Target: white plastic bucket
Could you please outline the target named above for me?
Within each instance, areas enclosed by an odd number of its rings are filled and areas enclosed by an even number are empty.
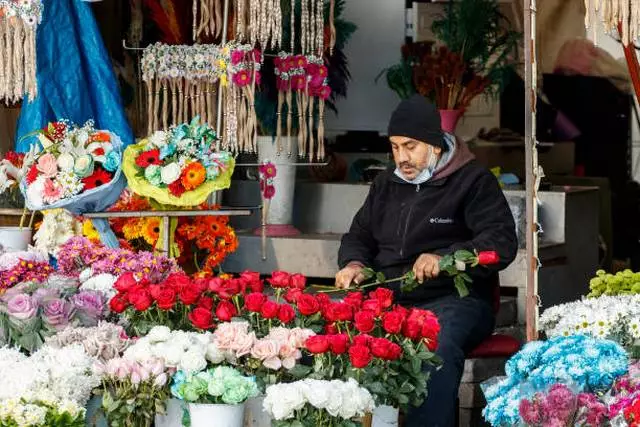
[[[269,414],[263,409],[264,396],[252,398],[247,400],[246,405],[245,414],[245,418],[244,427],[271,427],[272,423],[272,420]]]
[[[191,427],[243,427],[244,417],[245,403],[237,405],[215,404],[189,404]]]
[[[5,252],[26,251],[31,241],[32,233],[31,229],[27,227],[19,228],[21,227],[0,227],[0,253]]]
[[[389,406],[383,405],[375,408],[373,412],[372,423],[372,427],[398,427],[399,409]]]
[[[182,402],[177,399],[169,399],[167,402],[165,415],[155,415],[155,427],[182,427],[183,409]]]

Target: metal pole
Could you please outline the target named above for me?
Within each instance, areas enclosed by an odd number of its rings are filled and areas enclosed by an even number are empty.
[[[525,80],[525,151],[526,173],[526,257],[527,265],[526,288],[526,323],[527,341],[538,340],[537,322],[538,318],[538,246],[537,235],[538,231],[537,208],[537,188],[539,180],[539,176],[536,141],[536,116],[537,82],[536,49],[535,39],[536,29],[536,0],[524,0],[524,22]]]

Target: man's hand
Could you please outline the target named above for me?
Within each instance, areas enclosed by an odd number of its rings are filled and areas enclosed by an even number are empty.
[[[433,279],[437,277],[440,273],[439,263],[441,258],[440,256],[432,254],[421,254],[414,264],[413,270],[416,279],[418,283],[422,283],[426,280]]]
[[[350,287],[354,283],[357,285],[361,284],[365,279],[363,272],[364,266],[358,263],[350,263],[336,274],[335,282],[335,286],[340,289],[346,289]]]

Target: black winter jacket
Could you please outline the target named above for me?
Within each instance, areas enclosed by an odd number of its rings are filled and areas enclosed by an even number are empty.
[[[514,259],[518,248],[514,221],[510,209],[496,178],[482,166],[476,163],[466,144],[458,142],[450,160],[437,170],[429,181],[420,185],[409,184],[396,176],[392,170],[381,173],[372,184],[366,201],[356,215],[348,233],[343,236],[338,258],[340,269],[352,262],[359,262],[385,274],[388,279],[398,277],[411,270],[418,256],[424,253],[444,255],[462,249],[482,251],[487,250],[496,250],[500,257],[499,265],[488,267],[477,267],[468,272],[474,281],[470,286],[472,295],[491,301],[498,272],[507,267]],[[456,292],[452,279],[443,276],[424,283],[413,292],[398,295],[400,302],[407,304],[419,304]],[[390,285],[397,291],[400,284]]]

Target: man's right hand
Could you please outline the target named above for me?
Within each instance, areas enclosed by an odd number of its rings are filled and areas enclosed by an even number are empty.
[[[335,286],[340,289],[347,289],[353,284],[360,285],[365,279],[365,275],[363,274],[364,266],[359,263],[350,263],[336,274],[335,282]]]

